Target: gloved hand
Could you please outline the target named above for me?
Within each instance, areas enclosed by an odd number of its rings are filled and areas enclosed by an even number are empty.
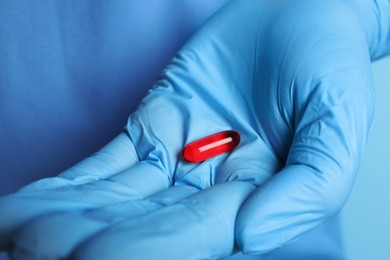
[[[0,249],[9,250],[16,259],[72,257],[90,259],[184,259],[217,258],[230,255],[235,246],[246,253],[263,253],[281,246],[322,223],[339,210],[349,194],[372,122],[374,107],[374,98],[370,68],[370,55],[374,59],[389,53],[389,4],[386,0],[376,3],[369,1],[276,1],[234,0],[218,12],[178,53],[136,111],[130,116],[125,131],[99,152],[56,177],[38,181],[0,200]],[[185,144],[216,132],[232,129],[241,134],[241,143],[234,151],[197,164],[185,163],[179,155]]]

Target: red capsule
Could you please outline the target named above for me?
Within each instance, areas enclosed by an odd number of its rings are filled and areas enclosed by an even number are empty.
[[[186,145],[182,151],[182,155],[187,162],[195,163],[200,162],[221,154],[232,151],[233,149],[237,147],[240,141],[240,135],[234,131],[230,130],[228,131],[218,132],[218,133],[199,139]]]

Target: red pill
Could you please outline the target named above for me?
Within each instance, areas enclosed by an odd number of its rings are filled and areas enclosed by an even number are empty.
[[[240,141],[240,135],[234,131],[230,130],[228,131],[218,132],[218,133],[199,139],[186,145],[182,151],[182,155],[187,162],[195,163],[200,162],[221,154],[231,151],[237,147]]]

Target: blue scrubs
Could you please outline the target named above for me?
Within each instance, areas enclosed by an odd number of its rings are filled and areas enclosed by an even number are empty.
[[[0,2],[0,195],[12,192],[32,181],[45,177],[54,176],[97,150],[120,132],[126,122],[128,115],[136,109],[138,103],[152,85],[172,56],[203,22],[228,0],[178,0],[108,1],[81,0],[64,1],[42,0],[13,0]],[[326,224],[286,247],[264,256],[249,259],[344,259],[337,216]]]

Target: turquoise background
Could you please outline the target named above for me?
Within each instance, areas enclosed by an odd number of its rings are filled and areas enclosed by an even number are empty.
[[[360,168],[352,193],[343,210],[343,226],[344,230],[345,244],[347,251],[348,259],[353,260],[365,260],[369,259],[382,260],[386,260],[390,259],[390,166],[389,168],[390,157],[390,58],[386,58],[373,64],[373,71],[376,93],[376,115],[374,124]]]

